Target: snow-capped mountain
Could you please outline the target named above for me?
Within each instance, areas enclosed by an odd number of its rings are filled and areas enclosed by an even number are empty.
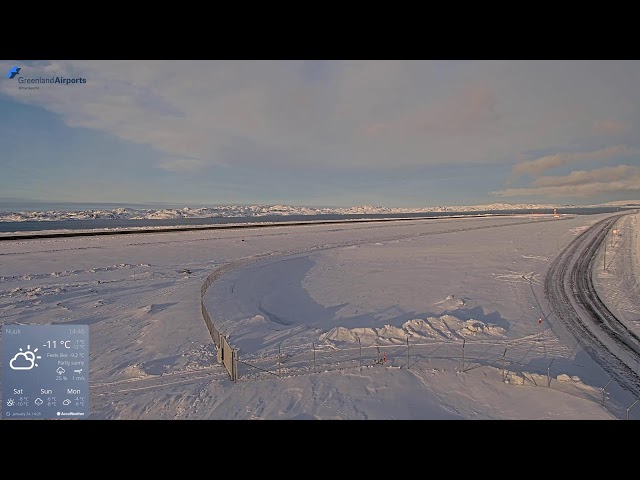
[[[148,209],[123,208],[69,211],[38,211],[0,212],[0,222],[40,221],[108,219],[140,220],[151,219],[238,217],[284,216],[295,215],[346,214],[401,214],[405,213],[458,212],[513,210],[526,210],[547,209],[563,206],[554,204],[521,204],[491,203],[493,204],[458,206],[441,206],[406,208],[388,207],[367,205],[339,208],[321,208],[300,206],[278,205],[254,205],[250,206],[232,205],[222,205],[209,207],[191,208],[186,206],[182,208]]]

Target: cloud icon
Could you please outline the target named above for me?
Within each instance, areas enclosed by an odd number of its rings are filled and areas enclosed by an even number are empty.
[[[42,357],[34,355],[38,348],[34,349],[34,352],[30,351],[30,346],[27,346],[27,351],[23,352],[21,347],[19,350],[10,361],[10,368],[14,370],[30,370],[33,368],[39,366],[35,362],[36,359],[40,359]]]
[[[10,364],[10,368],[14,370],[28,370],[32,369],[35,365],[35,355],[31,352],[19,352],[11,359]],[[22,358],[25,360],[18,360]]]

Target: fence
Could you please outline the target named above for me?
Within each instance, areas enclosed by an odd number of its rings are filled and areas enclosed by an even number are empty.
[[[226,264],[214,270],[206,279],[201,288],[200,302],[201,304],[201,312],[206,325],[217,351],[217,358],[218,362],[224,365],[233,381],[237,380],[237,367],[235,370],[233,360],[236,356],[234,351],[229,345],[227,340],[216,327],[214,322],[206,308],[204,298],[207,291],[211,284],[230,269],[230,264]]]
[[[430,369],[455,369],[460,372],[469,372],[484,367],[499,368],[504,382],[563,390],[561,376],[552,376],[552,366],[555,374],[562,373],[562,363],[566,361],[566,372],[576,366],[565,356],[549,357],[545,343],[541,336],[532,342],[531,338],[492,341],[451,338],[446,340],[412,343],[408,336],[404,342],[387,341],[379,344],[362,345],[360,338],[357,346],[346,346],[339,348],[330,343],[291,346],[286,348],[281,345],[276,350],[254,354],[248,354],[241,360],[236,349],[231,347],[228,337],[219,330],[205,306],[204,297],[211,284],[229,271],[276,254],[272,253],[236,260],[217,268],[206,279],[201,288],[201,309],[204,320],[217,350],[217,361],[224,366],[233,381],[262,379],[266,376],[281,377],[357,368],[381,366],[419,370]],[[585,388],[578,396],[600,402],[613,414],[612,406],[605,403],[608,384],[600,388],[592,387]],[[632,410],[639,401],[635,400],[626,410],[626,419],[630,418]],[[618,417],[623,417],[625,409],[619,405],[615,408]],[[310,250],[330,248],[336,245],[325,245]],[[279,253],[290,255],[303,252],[290,251]],[[537,353],[535,362],[531,360],[531,352]],[[640,366],[635,374],[640,375]],[[562,375],[570,380],[569,375]]]
[[[252,263],[264,257],[270,256],[273,254],[263,254],[257,256],[242,258],[232,262],[227,263],[215,269],[212,273],[208,275],[201,287],[200,297],[201,311],[204,320],[213,342],[217,350],[217,361],[224,365],[233,381],[237,381],[238,377],[237,360],[237,351],[231,347],[228,341],[228,337],[222,334],[211,317],[206,308],[204,298],[209,287],[224,274],[239,267]]]
[[[369,345],[363,345],[360,341],[354,346],[337,347],[327,344],[296,345],[285,348],[281,346],[257,355],[247,355],[237,361],[236,380],[241,381],[252,381],[274,376],[279,378],[325,372],[364,368],[386,367],[424,371],[453,370],[470,374],[485,372],[487,367],[495,369],[503,382],[514,385],[550,388],[575,396],[600,403],[617,418],[631,417],[637,401],[630,405],[613,404],[607,397],[609,384],[600,387],[577,383],[576,377],[566,374],[576,370],[575,360],[570,356],[545,357],[536,352],[535,359],[531,354],[536,348],[545,349],[543,345],[537,346],[522,340],[506,340],[498,341],[453,339],[439,341],[417,342],[407,337],[404,342]]]

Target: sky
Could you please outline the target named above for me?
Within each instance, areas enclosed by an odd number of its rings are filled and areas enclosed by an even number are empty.
[[[640,101],[636,91],[640,81],[640,61],[514,61],[386,61],[154,60],[68,61],[0,60],[0,169],[0,197],[46,201],[212,204],[278,204],[324,206],[378,205],[392,207],[518,203],[592,204],[636,198],[640,190]],[[43,77],[83,78],[86,83],[60,84],[27,84],[20,81]],[[21,68],[13,78],[9,78],[14,67]]]

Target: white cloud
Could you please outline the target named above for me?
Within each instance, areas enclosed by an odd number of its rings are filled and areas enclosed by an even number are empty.
[[[565,176],[547,176],[538,178],[534,183],[534,187],[510,188],[492,192],[493,195],[508,197],[509,196],[578,197],[586,198],[597,195],[615,193],[624,191],[635,192],[640,192],[640,166],[619,165],[614,167],[607,167],[586,171],[574,171]]]
[[[524,161],[514,166],[512,170],[512,178],[527,174],[538,176],[544,171],[574,163],[584,162],[596,160],[602,160],[622,155],[639,154],[640,150],[636,148],[630,148],[624,145],[616,145],[592,151],[572,153],[565,153],[549,155],[534,159]]]
[[[587,171],[582,170],[578,171],[573,171],[569,174],[565,176],[548,176],[540,177],[534,181],[535,187],[564,186],[588,184],[596,182],[612,182],[634,177],[640,170],[640,168],[627,165],[619,165],[612,167],[605,167]]]
[[[462,165],[472,162],[506,164],[519,153],[537,149],[556,150],[577,142],[589,148],[597,132],[621,130],[623,124],[632,132],[630,118],[639,78],[640,66],[632,62],[522,62],[360,61],[313,62],[314,69],[299,61],[49,61],[24,64],[23,76],[56,75],[87,77],[87,85],[59,87],[42,86],[38,91],[18,91],[15,81],[0,82],[0,93],[15,100],[40,106],[58,114],[68,125],[102,131],[128,142],[152,146],[158,153],[158,168],[196,171],[200,166],[229,164],[263,168],[320,166],[331,169],[362,167],[398,168],[431,165]],[[552,166],[587,159],[589,154],[561,154],[524,162],[514,168],[514,174],[539,173]],[[601,118],[618,120],[602,120],[594,127],[594,111]],[[0,68],[10,68],[16,62],[0,62]]]

